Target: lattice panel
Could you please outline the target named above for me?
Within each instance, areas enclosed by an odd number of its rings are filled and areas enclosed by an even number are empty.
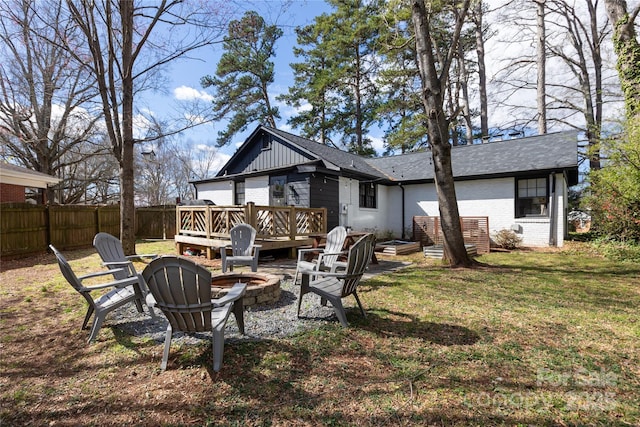
[[[245,214],[244,210],[229,210],[219,211],[211,210],[211,234],[228,234],[230,229],[236,225],[245,222]]]
[[[258,235],[274,235],[273,230],[274,232],[273,216],[271,212],[266,210],[260,210],[257,212],[256,225],[256,230]]]
[[[321,212],[311,212],[299,211],[296,215],[296,234],[308,234],[319,233],[324,232],[323,227],[323,216]]]
[[[289,225],[290,221],[289,222],[290,211],[288,210],[284,211],[278,210],[273,212],[274,234],[277,236],[288,236],[290,229]]]
[[[205,232],[206,230],[206,213],[202,211],[180,211],[180,231]]]

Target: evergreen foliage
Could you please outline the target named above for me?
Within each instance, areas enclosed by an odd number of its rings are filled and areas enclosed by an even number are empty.
[[[229,122],[226,130],[218,132],[217,145],[222,146],[229,144],[234,135],[245,130],[250,123],[257,120],[276,128],[275,120],[280,118],[278,108],[271,105],[267,87],[274,81],[274,63],[270,60],[275,54],[274,45],[284,32],[275,25],[266,25],[264,19],[254,11],[247,11],[241,20],[231,22],[223,46],[225,52],[219,61],[215,76],[206,76],[201,79],[201,83],[204,88],[213,88],[214,92],[213,108],[216,121],[228,116]]]

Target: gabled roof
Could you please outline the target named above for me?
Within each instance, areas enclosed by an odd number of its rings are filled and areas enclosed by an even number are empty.
[[[547,171],[571,171],[575,177],[571,180],[577,182],[577,131],[565,131],[550,134],[478,144],[452,147],[452,165],[455,179],[468,179],[483,178]],[[425,182],[434,180],[434,173],[430,151],[374,158],[367,158],[331,147],[284,131],[261,125],[260,124],[226,164],[230,165],[236,159],[241,157],[259,131],[267,132],[305,153],[305,157],[309,159],[305,164],[322,164],[327,170],[338,170],[344,175],[372,178],[379,182]],[[224,179],[224,166],[215,178],[196,182],[206,182]],[[256,172],[264,174],[265,170]]]
[[[316,142],[293,134],[269,127],[262,127],[271,133],[307,151],[312,154],[319,160],[323,161],[326,167],[331,169],[331,166],[336,166],[345,172],[350,172],[356,174],[363,174],[381,178],[385,176],[378,170],[370,165],[367,158]]]
[[[19,185],[27,187],[40,188],[47,188],[48,185],[54,185],[58,183],[60,179],[46,174],[7,163],[2,163],[0,166],[0,182],[6,184]]]

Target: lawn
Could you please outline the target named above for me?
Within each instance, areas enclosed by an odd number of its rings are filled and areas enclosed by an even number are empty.
[[[229,344],[225,347],[224,366],[218,374],[211,371],[211,342],[173,347],[168,371],[158,370],[163,345],[125,334],[106,323],[94,345],[84,345],[88,332],[79,330],[86,304],[63,279],[51,254],[37,257],[26,263],[3,262],[0,277],[0,369],[0,425],[217,425],[270,426],[491,425],[640,425],[640,268],[639,264],[609,261],[591,252],[586,244],[571,243],[562,250],[492,253],[478,258],[488,266],[476,269],[449,269],[418,254],[396,257],[414,262],[410,267],[363,281],[359,293],[369,316],[363,320],[355,309],[348,312],[351,328],[341,328],[338,322],[285,339]],[[92,250],[65,252],[77,270],[95,271],[100,262]],[[172,243],[140,243],[138,253],[172,253]]]

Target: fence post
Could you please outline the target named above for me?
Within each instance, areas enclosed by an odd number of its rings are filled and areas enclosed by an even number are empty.
[[[46,208],[46,212],[45,219],[46,223],[45,227],[46,231],[46,236],[47,246],[46,250],[48,251],[48,246],[52,244],[51,237],[52,233],[51,232],[51,205],[47,205]]]

